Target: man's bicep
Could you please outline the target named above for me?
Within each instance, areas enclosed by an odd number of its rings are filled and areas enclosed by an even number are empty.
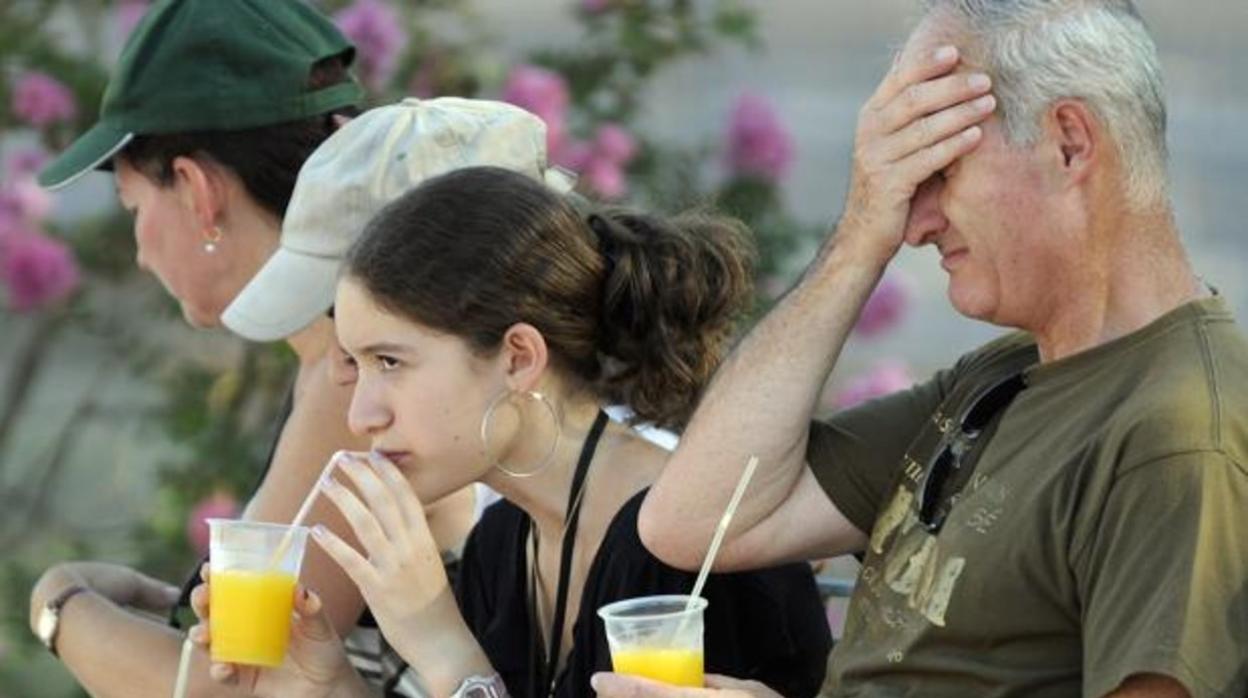
[[[722,552],[715,566],[717,571],[727,571],[758,568],[789,562],[827,558],[861,550],[866,546],[867,534],[852,523],[826,494],[808,467],[803,470],[792,492],[772,513],[728,544]]]

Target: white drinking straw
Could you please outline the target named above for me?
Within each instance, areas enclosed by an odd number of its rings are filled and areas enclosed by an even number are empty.
[[[323,468],[320,478],[307,495],[283,536],[268,563],[270,569],[276,567],[292,543],[294,532],[302,523],[307,516],[318,495],[321,491],[320,482],[327,476],[337,463],[338,454],[336,453]]]
[[[179,665],[173,694],[173,698],[185,698],[187,688],[190,659],[193,649],[193,644],[188,634],[182,645]]]
[[[307,495],[271,557],[268,564],[269,568],[275,568],[293,541],[293,533],[307,516],[320,491],[320,478]],[[184,698],[186,687],[186,675],[188,670],[192,644],[188,636],[183,645],[175,687],[174,698]],[[336,464],[338,454],[334,455],[324,467],[321,474],[322,479],[327,476]]]
[[[694,587],[685,608],[686,614],[693,609],[694,603],[700,595],[732,518],[753,475],[758,463],[758,456],[751,455],[727,507],[719,522],[708,551],[702,565]]]

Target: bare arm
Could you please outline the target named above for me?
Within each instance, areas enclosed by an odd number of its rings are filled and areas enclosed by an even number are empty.
[[[174,679],[182,640],[181,633],[136,613],[104,596],[95,594],[73,599],[62,618],[57,644],[63,663],[94,696],[168,697]],[[302,367],[297,383],[293,410],[283,429],[266,478],[248,506],[244,516],[255,520],[289,521],[319,477],[323,465],[335,451],[367,448],[368,444],[348,433],[346,414],[352,391],[351,383],[333,379],[328,358]],[[327,615],[339,636],[346,636],[355,625],[365,604],[356,586],[319,547],[309,545],[300,577],[305,585],[321,594]],[[472,500],[455,494],[432,507],[430,513],[452,523],[437,528],[447,548],[459,544],[471,523]],[[355,538],[349,525],[329,502],[321,499],[309,515],[308,525],[322,524],[355,545]],[[192,697],[244,695],[208,681],[206,660],[198,649],[190,683]],[[32,593],[32,615],[61,589],[78,582],[52,568]]]
[[[60,630],[56,643],[61,660],[87,691],[97,698],[167,698],[172,692],[184,636],[181,632],[120,605],[101,594],[89,592],[76,595],[62,608]],[[188,695],[193,698],[243,696],[247,694],[212,683],[209,677],[207,655],[196,649],[189,672]],[[32,618],[47,599],[60,590],[81,581],[60,566],[46,573],[32,597]]]
[[[1189,698],[1190,694],[1178,681],[1170,677],[1156,674],[1137,674],[1130,677],[1117,689],[1108,695],[1107,698]]]
[[[799,284],[742,341],[715,376],[671,460],[643,506],[639,527],[643,541],[657,556],[678,567],[697,567],[748,455],[758,455],[761,464],[748,495],[744,498],[717,562],[717,569],[755,567],[803,556],[830,556],[862,547],[866,537],[819,490],[805,463],[808,428],[821,390],[868,295],[919,215],[912,215],[911,203],[922,184],[977,145],[983,131],[974,126],[989,115],[969,102],[985,91],[972,86],[965,75],[951,74],[957,64],[956,52],[937,58],[934,47],[909,47],[861,112],[856,139],[852,178],[844,215]]]

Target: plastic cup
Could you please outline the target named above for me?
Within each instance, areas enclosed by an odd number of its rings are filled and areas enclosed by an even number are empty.
[[[704,683],[703,648],[703,614],[708,604],[704,598],[696,598],[688,609],[690,597],[685,595],[665,595],[634,598],[607,604],[597,611],[604,621],[614,672],[647,678],[675,686],[702,687]]]
[[[212,661],[272,667],[280,665],[285,657],[290,631],[295,589],[306,544],[307,528],[296,526],[284,553],[274,556],[290,526],[285,525],[210,518],[210,592],[211,618],[209,623]]]

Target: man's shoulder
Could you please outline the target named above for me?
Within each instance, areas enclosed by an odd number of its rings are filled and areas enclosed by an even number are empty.
[[[962,355],[952,369],[956,376],[963,377],[1006,375],[1019,372],[1039,361],[1038,348],[1034,339],[1029,333],[1017,331],[1004,334]]]

